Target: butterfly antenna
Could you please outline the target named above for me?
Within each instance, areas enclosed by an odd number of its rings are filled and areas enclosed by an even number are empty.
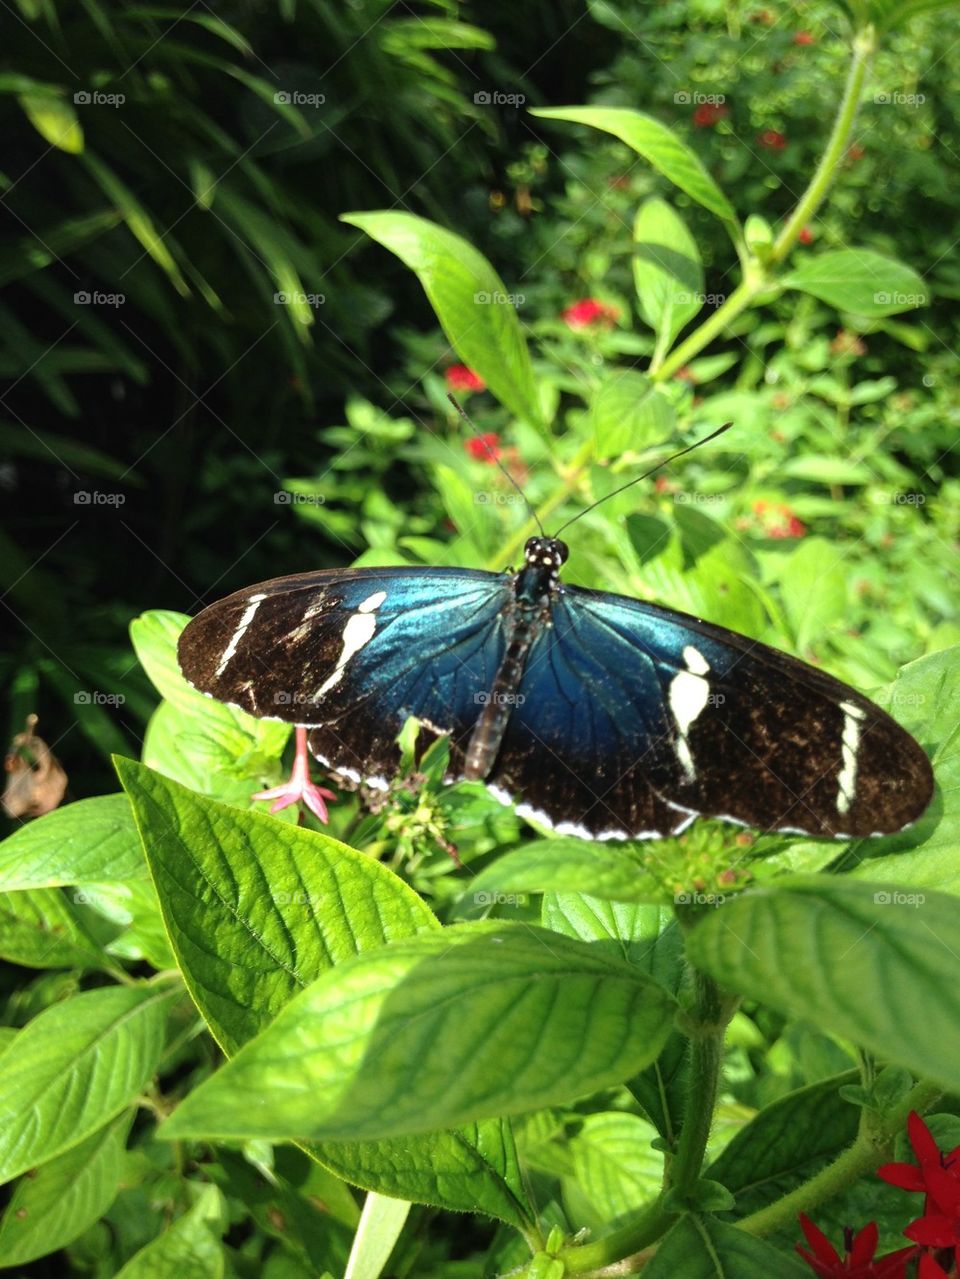
[[[503,474],[519,495],[524,503],[530,516],[536,524],[542,536],[546,536],[543,526],[536,511],[515,479],[501,462],[495,451],[480,434],[476,437],[482,444],[489,458]],[[475,433],[477,428],[452,393],[448,393],[447,397],[463,420]]]
[[[585,508],[563,524],[553,535],[556,539],[567,528],[582,517],[606,501],[645,479],[677,459],[723,434],[732,427],[733,422],[728,422],[705,437],[668,456],[647,471],[608,493]]]

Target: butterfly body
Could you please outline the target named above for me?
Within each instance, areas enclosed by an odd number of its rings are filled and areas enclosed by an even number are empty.
[[[767,646],[694,617],[622,596],[567,586],[558,577],[568,549],[561,540],[530,538],[520,571],[500,574],[445,568],[331,570],[272,580],[212,605],[187,625],[179,645],[180,666],[194,687],[256,715],[308,726],[311,752],[346,784],[385,789],[400,765],[396,735],[409,715],[422,720],[428,736],[450,735],[450,780],[484,780],[496,796],[557,831],[593,839],[655,838],[680,832],[699,813],[765,829],[849,838],[899,830],[922,813],[933,791],[930,764],[920,747],[893,719],[860,694],[820,671]]]

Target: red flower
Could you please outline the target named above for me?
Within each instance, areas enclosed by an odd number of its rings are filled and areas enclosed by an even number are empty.
[[[848,149],[846,153],[846,159],[852,164],[862,158],[865,153],[864,148],[855,142]]]
[[[696,108],[692,118],[694,126],[702,128],[712,127],[729,114],[728,108],[722,104],[704,103]]]
[[[815,37],[808,31],[802,30],[795,33],[792,38],[792,43],[799,45],[812,45],[816,43]]]
[[[777,539],[798,538],[806,534],[807,528],[794,514],[788,505],[781,503],[771,503],[764,500],[758,500],[753,505],[753,509],[758,519],[761,531],[768,537]]]
[[[937,1262],[930,1253],[923,1253],[920,1258],[917,1279],[949,1279],[948,1275]]]
[[[479,436],[470,438],[465,441],[465,447],[468,453],[473,459],[490,464],[494,463],[500,458],[502,453],[499,436],[495,433],[486,433]]]
[[[840,1257],[827,1238],[811,1220],[801,1213],[798,1218],[812,1252],[808,1252],[798,1243],[795,1249],[820,1279],[905,1279],[907,1262],[917,1253],[916,1247],[908,1247],[875,1259],[879,1235],[876,1224],[871,1222],[855,1235],[849,1227],[844,1229],[844,1258]]]
[[[811,244],[813,242],[814,238],[813,232],[809,226],[804,226],[800,232],[798,238],[800,244],[807,245]]]
[[[597,324],[603,324],[609,327],[618,318],[618,312],[615,308],[596,299],[591,298],[578,301],[567,307],[562,314],[562,318],[569,328],[576,331],[585,329]]]
[[[757,138],[758,144],[766,149],[775,150],[783,150],[787,144],[787,139],[785,135],[776,130],[768,129],[760,133]]]
[[[457,364],[448,367],[445,372],[445,379],[447,387],[450,391],[481,391],[485,389],[486,385],[482,379],[474,371],[464,364]]]

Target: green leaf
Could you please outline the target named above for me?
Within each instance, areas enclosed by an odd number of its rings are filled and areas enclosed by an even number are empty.
[[[829,1033],[844,1037],[882,1057],[953,1089],[960,1086],[960,967],[956,943],[956,899],[940,893],[919,893],[832,876],[785,876],[770,888],[753,890],[714,911],[688,934],[687,951],[691,961],[727,988],[763,1002],[789,1017],[806,1018]]]
[[[785,559],[780,579],[785,609],[794,635],[797,651],[804,653],[830,633],[830,629],[845,621],[847,613],[846,573],[843,560],[835,545],[822,538],[810,537],[801,542]]]
[[[530,356],[517,314],[504,283],[486,258],[461,237],[425,219],[400,211],[343,214],[341,220],[362,230],[398,256],[417,275],[451,345],[463,361],[483,378],[492,394],[515,415],[537,425],[543,419]]]
[[[178,1279],[223,1279],[225,1271],[225,1257],[220,1238],[227,1224],[226,1204],[216,1186],[206,1185],[199,1189],[197,1200],[191,1209],[133,1256],[116,1275],[115,1279],[168,1279],[173,1275]]]
[[[736,1134],[703,1175],[721,1183],[736,1196],[738,1216],[749,1215],[790,1192],[817,1172],[853,1142],[858,1129],[860,1110],[841,1097],[841,1089],[859,1080],[858,1072],[850,1071],[845,1074],[822,1080],[781,1097],[763,1109]]]
[[[26,1025],[0,1059],[0,1181],[4,1181],[75,1146],[130,1104],[155,1072],[163,1047],[167,1006],[174,992],[163,988],[114,986],[88,991],[47,1008]]]
[[[592,844],[573,838],[544,838],[503,856],[482,871],[470,884],[468,899],[481,906],[491,904],[498,893],[584,892],[603,899],[628,902],[659,901],[663,900],[663,890],[647,869],[646,855],[629,844],[618,847]]]
[[[33,1176],[25,1177],[18,1182],[0,1223],[0,1265],[7,1267],[22,1264],[56,1251],[70,1243],[98,1220],[107,1210],[117,1194],[122,1171],[126,1139],[134,1114],[130,1110],[61,1155],[43,1164]]]
[[[634,278],[642,317],[658,336],[658,347],[667,350],[684,326],[697,315],[703,304],[704,277],[699,248],[680,215],[666,202],[658,198],[650,198],[641,205],[634,226]]]
[[[343,1279],[380,1279],[403,1229],[411,1206],[409,1202],[384,1197],[371,1193],[366,1198]]]
[[[124,794],[116,794],[85,799],[61,807],[23,826],[0,844],[0,891],[73,885],[83,882],[122,882],[146,877],[148,873],[129,802]]]
[[[780,279],[783,286],[805,292],[843,311],[866,317],[882,317],[929,304],[929,285],[910,266],[865,249],[843,249],[805,258],[801,265]]]
[[[876,478],[875,472],[864,464],[837,457],[808,454],[804,456],[788,459],[780,468],[781,474],[788,477],[828,485],[861,485],[868,484]]]
[[[603,380],[590,402],[590,422],[595,435],[597,458],[618,458],[628,450],[641,450],[655,443],[660,443],[673,431],[676,413],[668,399],[649,378],[627,369]]]
[[[544,107],[531,109],[531,114],[540,118],[562,120],[584,124],[612,134],[622,140],[671,182],[698,203],[726,222],[736,226],[736,213],[724,194],[704,167],[698,156],[668,127],[652,117],[628,108],[610,107]]]
[[[809,1269],[789,1253],[717,1220],[690,1215],[681,1219],[665,1237],[644,1272],[644,1279],[675,1279],[678,1275],[686,1279],[756,1279],[760,1276],[774,1276],[778,1279],[809,1279]]]
[[[588,1115],[569,1144],[577,1183],[577,1224],[599,1229],[655,1198],[659,1192],[663,1173],[663,1153],[653,1148],[651,1142],[659,1135],[651,1123],[635,1115],[621,1112],[607,1112]]]
[[[857,854],[864,860],[852,873],[858,878],[909,885],[911,890],[931,888],[960,895],[960,865],[956,854],[960,841],[960,730],[956,709],[960,702],[960,645],[923,657],[901,669],[884,703],[897,720],[920,741],[931,756],[938,788],[928,812],[906,831],[882,840],[867,840],[857,844]]]
[[[52,94],[29,93],[18,96],[20,104],[31,123],[40,135],[54,147],[71,154],[78,154],[83,151],[84,143],[83,131],[73,106],[61,96]]]
[[[11,962],[34,968],[98,967],[103,965],[105,958],[100,948],[83,927],[66,897],[57,889],[35,889],[0,894],[0,957]]]
[[[182,1136],[352,1139],[412,1133],[567,1102],[629,1077],[655,1058],[670,1029],[675,1003],[668,993],[628,965],[598,957],[591,946],[536,928],[486,922],[460,925],[361,954],[318,979],[283,1010],[270,1027],[188,1097],[161,1130],[169,1139]],[[286,1074],[282,1093],[265,1082]]]
[[[406,884],[378,862],[326,836],[209,801],[131,761],[117,761],[118,772],[131,797],[173,948],[191,995],[227,1054],[268,1026],[272,1017],[311,981],[342,961],[396,939],[440,931],[434,914]],[[314,1151],[320,1161],[348,1180],[372,1190],[460,1211],[482,1211],[522,1226],[530,1215],[509,1127],[495,1120],[459,1130],[394,1141],[326,1144]]]

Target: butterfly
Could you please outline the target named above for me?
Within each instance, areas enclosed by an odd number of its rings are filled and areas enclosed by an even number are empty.
[[[181,669],[194,688],[256,716],[290,722],[322,766],[347,786],[386,790],[400,767],[399,732],[409,716],[419,719],[426,742],[449,736],[449,780],[478,780],[527,818],[561,833],[596,840],[649,839],[679,834],[700,814],[770,831],[848,838],[897,832],[920,816],[931,800],[932,766],[918,743],[883,710],[836,678],[771,647],[693,616],[621,595],[565,585],[559,576],[569,548],[559,537],[535,536],[526,541],[522,568],[501,573],[446,567],[347,568],[282,576],[238,592],[206,608],[183,630],[177,650]],[[306,774],[305,744],[296,767]]]

